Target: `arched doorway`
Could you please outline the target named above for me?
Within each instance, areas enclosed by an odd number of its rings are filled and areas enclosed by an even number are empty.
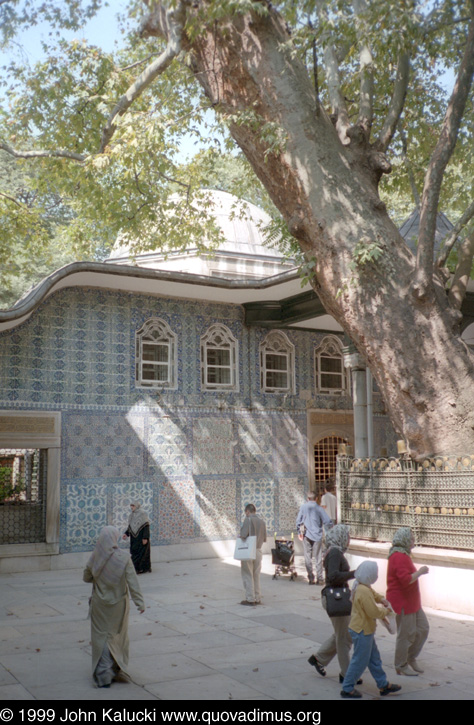
[[[336,469],[336,460],[339,444],[348,444],[348,438],[337,435],[329,435],[319,440],[314,446],[314,454],[315,490],[318,497],[324,493],[324,483],[331,479],[335,481]]]

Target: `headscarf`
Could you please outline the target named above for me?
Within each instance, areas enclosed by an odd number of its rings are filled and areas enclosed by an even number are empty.
[[[412,542],[412,532],[410,527],[401,527],[395,532],[392,543],[392,546],[389,551],[389,558],[393,553],[398,552],[406,554],[410,556],[411,552]]]
[[[348,549],[350,534],[349,527],[344,524],[337,524],[325,533],[325,540],[327,549],[333,547],[339,549],[343,553]]]
[[[355,571],[355,578],[356,580],[352,588],[351,596],[351,600],[353,600],[355,595],[356,590],[359,584],[363,584],[369,587],[376,582],[378,575],[378,564],[374,561],[363,561]]]
[[[129,559],[128,553],[120,550],[118,544],[120,533],[118,529],[112,526],[106,526],[101,530],[94,550],[88,562],[88,566],[91,570],[94,581],[99,579],[108,586],[113,587],[119,583]]]
[[[137,536],[139,532],[145,525],[150,523],[149,518],[145,511],[141,507],[140,502],[132,501],[130,505],[134,505],[135,507],[134,511],[132,511],[129,517],[128,524],[129,529],[133,536]]]

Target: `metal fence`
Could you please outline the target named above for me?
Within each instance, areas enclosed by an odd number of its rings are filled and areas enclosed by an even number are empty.
[[[349,525],[352,537],[369,540],[391,541],[396,530],[403,526],[411,527],[417,545],[455,549],[474,550],[474,456],[440,456],[424,460],[422,464],[405,458],[356,459],[346,456],[338,456],[337,476],[341,510],[341,521]]]
[[[45,541],[46,511],[47,451],[40,449],[0,449],[0,545],[5,544],[40,543]]]

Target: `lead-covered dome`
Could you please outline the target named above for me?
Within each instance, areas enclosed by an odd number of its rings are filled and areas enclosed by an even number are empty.
[[[279,274],[295,266],[292,262],[283,258],[280,251],[265,244],[265,228],[271,220],[268,214],[251,202],[239,199],[228,192],[217,190],[208,190],[206,194],[206,200],[197,203],[205,204],[207,213],[211,212],[225,240],[208,255],[200,253],[195,245],[176,252],[164,252],[160,249],[150,252],[134,254],[131,259],[129,247],[118,241],[107,261],[118,264],[127,264],[154,269],[181,271],[202,275],[234,279],[245,278],[262,278]]]

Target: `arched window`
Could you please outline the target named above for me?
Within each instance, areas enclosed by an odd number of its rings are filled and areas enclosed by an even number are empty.
[[[294,368],[295,354],[295,350],[294,346],[283,332],[277,331],[273,331],[268,334],[260,345],[261,391],[273,393],[295,393],[295,372]]]
[[[315,376],[316,392],[326,394],[346,394],[348,387],[348,376],[344,366],[342,347],[341,341],[336,336],[327,336],[322,341],[320,345],[315,351]]]
[[[213,324],[201,338],[201,381],[203,390],[210,390],[233,391],[238,390],[238,346],[237,341],[227,327],[221,324]]]
[[[136,381],[139,386],[166,389],[176,389],[177,383],[176,363],[177,359],[176,349],[177,345],[177,335],[171,331],[169,326],[165,321],[158,318],[148,319],[136,334]]]

